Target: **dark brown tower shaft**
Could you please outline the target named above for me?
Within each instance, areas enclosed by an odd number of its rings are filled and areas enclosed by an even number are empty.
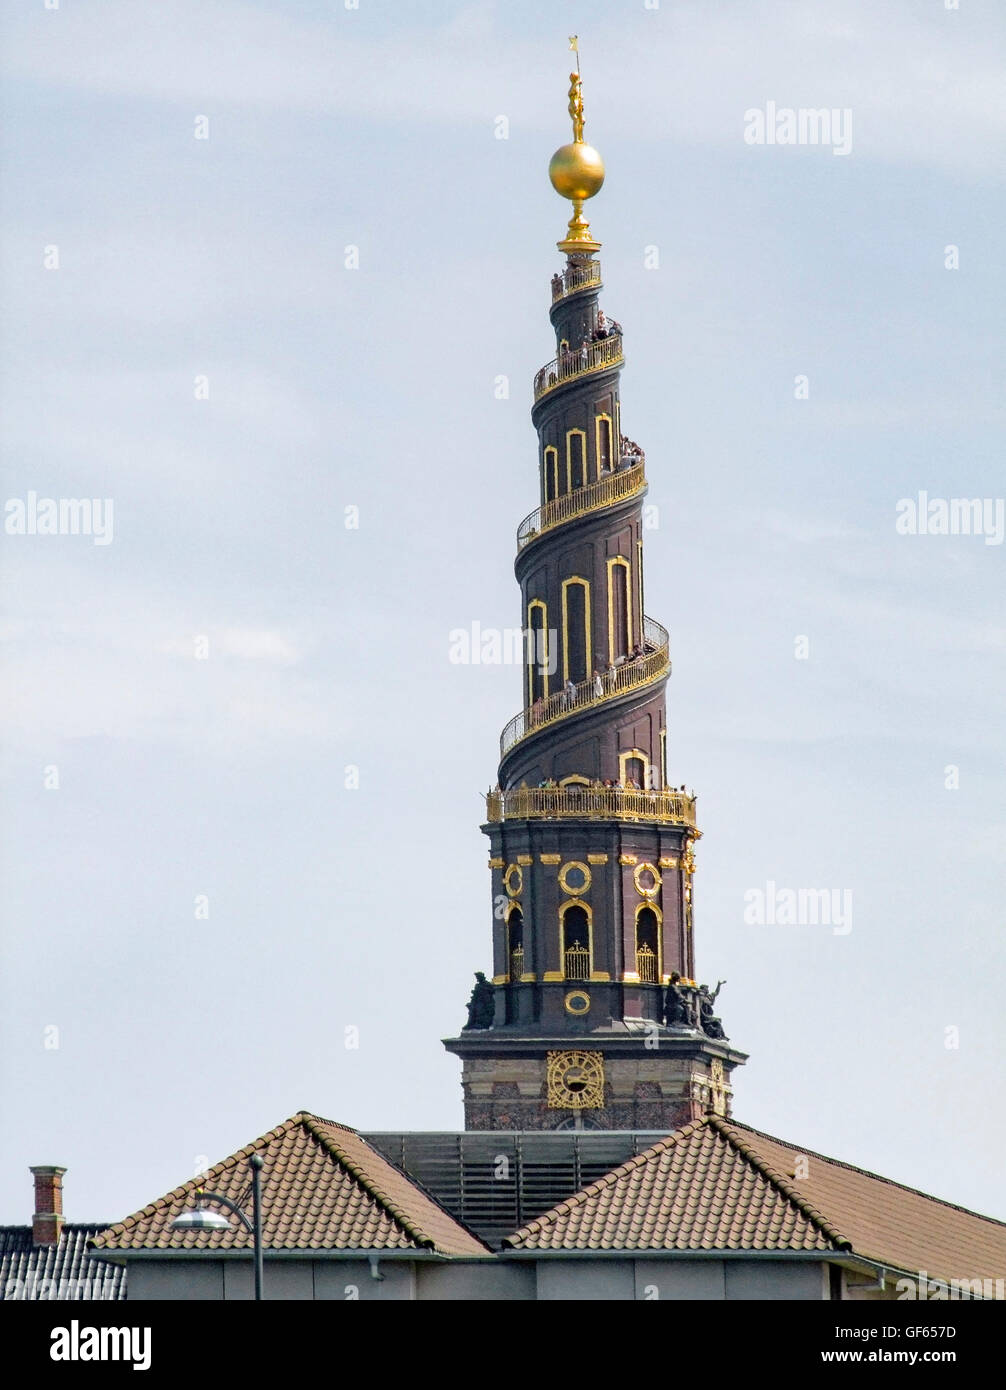
[[[493,901],[493,983],[473,997],[468,1028],[445,1045],[463,1059],[467,1128],[549,1128],[574,1122],[604,1128],[672,1128],[711,1107],[727,1111],[729,1072],[744,1056],[703,1026],[699,995],[689,984],[669,1003],[668,982],[693,976],[692,901],[694,799],[667,786],[665,688],[670,670],[668,633],[645,613],[642,562],[646,461],[622,433],[619,381],[623,358],[622,329],[602,313],[600,266],[590,255],[575,255],[551,284],[556,356],[536,375],[532,419],[538,433],[540,505],[518,528],[516,563],[528,652],[521,709],[503,730],[497,788],[486,799]]]

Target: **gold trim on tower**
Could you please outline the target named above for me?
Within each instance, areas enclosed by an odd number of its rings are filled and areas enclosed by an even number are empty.
[[[636,865],[633,874],[633,879],[637,892],[642,896],[648,899],[653,898],[659,893],[662,883],[660,872],[652,863],[643,862]],[[644,874],[650,875],[653,880],[652,886],[644,886],[641,880]]]
[[[521,867],[515,863],[510,863],[503,874],[503,883],[509,897],[516,898],[521,894],[523,886],[523,875]]]
[[[562,581],[561,595],[563,632],[563,681],[567,682],[570,678],[569,654],[570,650],[570,635],[568,609],[568,591],[573,585],[583,589],[583,598],[584,654],[585,668],[582,675],[577,674],[577,684],[590,678],[593,670],[591,631],[591,597],[589,580],[580,576],[572,576]],[[570,779],[564,779],[563,785]],[[583,778],[584,783],[589,779]]]
[[[579,1110],[604,1108],[604,1066],[602,1053],[576,1050],[547,1052],[547,1091],[549,1108]]]
[[[568,895],[575,896],[589,891],[592,880],[591,872],[587,864],[577,861],[569,861],[563,865],[558,874],[558,880],[563,892]],[[573,873],[577,874],[582,881],[577,884],[571,884],[568,877]]]
[[[628,655],[632,649],[632,564],[625,556],[616,556],[608,559],[607,564],[608,586],[608,636],[609,662],[614,663],[618,657]],[[625,597],[626,643],[624,653],[617,651],[615,639],[616,629],[614,611],[614,571],[617,567],[626,570],[625,579]]]

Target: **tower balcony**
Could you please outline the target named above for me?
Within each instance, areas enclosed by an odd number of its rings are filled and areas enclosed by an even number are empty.
[[[621,364],[623,360],[622,334],[615,332],[606,337],[561,354],[540,369],[534,378],[534,402],[538,401],[550,392],[570,382],[608,368]]]
[[[626,790],[578,784],[559,788],[515,788],[505,791],[495,790],[487,794],[487,822],[498,823],[509,820],[584,818],[623,821],[658,821],[696,829],[695,798],[681,791],[669,790]]]
[[[576,293],[590,288],[601,287],[601,268],[599,262],[591,260],[585,263],[568,266],[565,271],[554,276],[552,282],[552,305]]]
[[[663,678],[670,671],[669,634],[663,626],[649,617],[643,618],[644,655],[635,659],[628,658],[599,675],[580,682],[570,691],[563,689],[539,700],[513,717],[504,728],[499,742],[502,758],[521,740],[553,724]]]
[[[644,456],[629,456],[629,464],[591,484],[549,501],[528,515],[520,524],[517,531],[517,547],[519,551],[545,533],[559,526],[616,502],[626,500],[644,491],[646,486]]]

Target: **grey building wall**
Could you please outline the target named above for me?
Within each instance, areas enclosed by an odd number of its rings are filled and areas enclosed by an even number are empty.
[[[484,1264],[417,1264],[418,1298],[423,1301],[450,1300],[485,1301],[489,1300],[512,1301],[534,1301],[536,1296],[536,1271],[533,1263],[505,1263],[501,1261]]]
[[[133,1260],[128,1263],[129,1302],[161,1299],[222,1301],[224,1297],[223,1262],[198,1260],[184,1261]]]
[[[824,1263],[760,1259],[756,1260],[676,1259],[587,1259],[578,1258],[538,1260],[537,1296],[539,1300],[638,1300],[661,1301],[702,1300],[816,1300],[828,1297],[827,1267]]]
[[[266,1260],[264,1269],[264,1292],[267,1300],[409,1301],[415,1298],[415,1271],[413,1261],[382,1261],[379,1266],[380,1281],[373,1278],[368,1260]],[[129,1266],[129,1301],[157,1300],[208,1300],[225,1301],[253,1299],[254,1288],[252,1263],[244,1260],[132,1260]]]
[[[576,1258],[571,1260],[555,1259],[537,1261],[537,1297],[539,1301],[562,1300],[591,1301],[625,1301],[634,1299],[634,1262],[630,1260],[604,1259],[595,1260]]]
[[[374,1279],[367,1260],[266,1260],[265,1291],[268,1300],[413,1301],[644,1301],[817,1300],[829,1297],[828,1267],[824,1261],[762,1260],[587,1258],[514,1259],[507,1257],[487,1261],[380,1260],[381,1280]],[[129,1269],[129,1300],[241,1300],[253,1297],[252,1262],[194,1259],[190,1260],[132,1260]]]

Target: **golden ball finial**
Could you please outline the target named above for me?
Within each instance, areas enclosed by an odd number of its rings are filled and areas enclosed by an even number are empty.
[[[582,203],[596,194],[603,185],[605,174],[603,161],[598,151],[583,140],[584,117],[581,79],[578,71],[570,74],[569,109],[573,127],[573,142],[560,147],[553,155],[549,165],[549,177],[555,191],[573,203],[573,215],[568,225],[566,238],[557,245],[569,254],[592,254],[600,245],[591,238],[589,226],[582,215]],[[578,52],[576,36],[571,39],[571,46]]]
[[[553,187],[561,196],[574,201],[583,201],[594,196],[603,185],[605,174],[603,161],[598,151],[592,146],[582,141],[562,145],[552,156],[549,166],[549,177]]]

